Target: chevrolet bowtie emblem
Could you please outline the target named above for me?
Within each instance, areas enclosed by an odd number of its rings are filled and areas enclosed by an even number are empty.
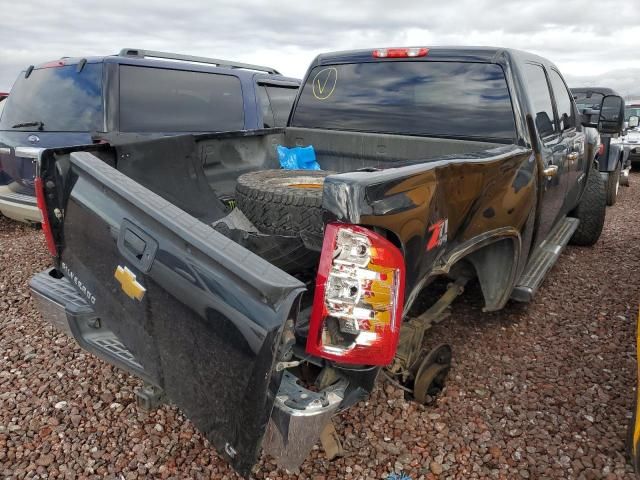
[[[123,291],[132,299],[142,300],[147,290],[136,280],[136,275],[126,267],[118,266],[116,269],[114,276],[120,284]]]

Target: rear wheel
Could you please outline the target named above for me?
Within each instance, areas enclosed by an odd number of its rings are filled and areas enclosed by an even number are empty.
[[[585,191],[583,193],[579,204],[576,209],[569,215],[578,219],[580,223],[573,235],[570,242],[575,245],[586,246],[594,245],[600,237],[604,224],[606,212],[606,195],[605,182],[602,176],[595,166],[592,166],[587,176]]]
[[[620,180],[621,171],[622,167],[620,162],[618,162],[616,168],[613,172],[609,172],[606,183],[606,202],[608,206],[613,206],[616,202],[619,190]]]

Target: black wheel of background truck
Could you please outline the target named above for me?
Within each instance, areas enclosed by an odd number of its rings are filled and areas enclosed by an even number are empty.
[[[596,167],[592,166],[587,176],[585,190],[582,195],[580,202],[574,211],[569,216],[577,218],[580,222],[570,241],[571,244],[582,246],[591,246],[595,244],[600,237],[604,224],[606,212],[606,196],[605,183],[604,179]]]
[[[609,173],[607,177],[606,186],[606,200],[607,206],[611,206],[615,204],[618,196],[622,166],[620,162],[618,162],[614,171]]]
[[[237,206],[261,233],[286,236],[299,236],[303,234],[321,237],[323,232],[322,199],[324,178],[334,172],[311,170],[264,170],[243,174],[238,179],[236,189],[236,198]]]

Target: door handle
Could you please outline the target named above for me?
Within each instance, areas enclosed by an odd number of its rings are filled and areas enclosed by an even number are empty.
[[[556,165],[551,165],[549,166],[543,170],[543,175],[548,178],[552,178],[553,177],[557,174],[558,170],[558,166]]]
[[[567,155],[567,157],[568,161],[572,163],[576,161],[577,160],[579,155],[578,152],[572,152]]]

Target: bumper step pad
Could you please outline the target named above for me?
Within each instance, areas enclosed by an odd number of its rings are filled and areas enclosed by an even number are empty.
[[[570,217],[566,217],[556,226],[547,239],[542,242],[533,253],[517,285],[514,289],[511,295],[511,299],[521,302],[527,302],[531,301],[544,279],[546,275],[556,262],[578,226],[579,220]]]
[[[44,319],[56,327],[74,338],[81,347],[106,361],[132,374],[150,382],[144,368],[114,333],[104,326],[91,306],[66,277],[62,277],[54,268],[35,274],[29,282],[31,292],[37,307]]]

